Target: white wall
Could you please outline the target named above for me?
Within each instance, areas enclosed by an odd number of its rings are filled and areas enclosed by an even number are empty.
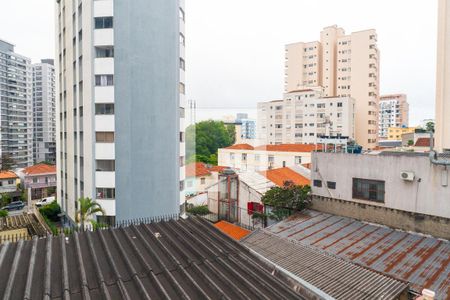
[[[375,205],[411,212],[450,218],[450,189],[448,179],[447,186],[443,186],[443,179],[450,178],[450,171],[441,166],[431,164],[428,156],[394,155],[362,155],[335,153],[313,153],[312,180],[318,179],[323,181],[322,188],[312,187],[313,194],[321,196]],[[385,204],[352,198],[352,178],[359,178],[385,181]],[[413,182],[404,181],[399,175],[405,171],[414,172],[416,178]],[[330,190],[326,188],[326,181],[336,182],[336,190]]]

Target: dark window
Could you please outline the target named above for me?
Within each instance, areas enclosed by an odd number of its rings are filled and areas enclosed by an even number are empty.
[[[95,29],[113,28],[113,17],[96,17],[95,20]]]
[[[115,199],[115,189],[113,188],[98,188],[96,189],[97,199]]]
[[[99,143],[114,143],[114,132],[96,132],[96,142]]]
[[[97,104],[95,105],[96,111],[95,110],[96,115],[113,115],[114,113],[114,104],[110,103],[104,103],[100,104]]]
[[[327,183],[327,187],[330,189],[336,189],[336,182],[334,182],[328,181]]]
[[[95,85],[98,86],[111,86],[114,84],[113,75],[95,75]]]
[[[353,198],[357,199],[366,200],[384,203],[385,187],[385,181],[369,180],[365,179],[353,178]]]
[[[96,171],[107,172],[111,172],[115,171],[115,160],[98,160],[96,161],[97,165]]]
[[[322,181],[320,180],[314,180],[313,183],[314,186],[317,187],[322,187]]]
[[[112,47],[95,47],[96,51],[96,56],[97,58],[101,58],[114,57],[114,48]]]

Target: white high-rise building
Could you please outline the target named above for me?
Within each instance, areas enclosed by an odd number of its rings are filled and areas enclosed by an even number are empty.
[[[14,52],[14,45],[0,39],[0,121],[1,125],[0,146],[0,156],[8,156],[14,160],[13,167],[23,168],[32,165],[33,161],[33,123],[32,100],[32,80],[31,59]]]
[[[74,219],[78,206],[77,199],[84,196],[94,199],[105,209],[106,216],[97,217],[102,223],[179,213],[180,198],[184,193],[184,112],[185,102],[184,65],[184,0],[99,1],[83,0],[74,1],[57,0],[56,10],[57,72],[57,152],[58,200],[69,218]]]
[[[393,95],[386,95],[380,97],[379,106],[379,138],[388,138],[388,129],[392,127],[400,128],[401,127],[409,127],[409,105],[407,101],[407,96],[404,94],[397,94]]]
[[[437,59],[436,108],[436,134],[435,132],[436,147],[438,151],[450,151],[450,0],[439,0],[438,21]]]
[[[39,63],[32,65],[33,79],[33,157],[34,163],[44,162],[43,161],[55,164],[56,162],[56,103],[55,99],[56,93],[54,59],[44,59]]]
[[[378,128],[379,74],[379,51],[377,45],[377,32],[372,29],[355,32],[346,35],[344,29],[335,25],[324,28],[320,34],[320,41],[305,43],[301,42],[286,45],[285,86],[285,92],[306,89],[313,87],[323,87],[325,97],[352,97],[355,101],[355,137],[357,142],[365,148],[373,148],[377,146]]]
[[[355,134],[354,120],[355,104],[355,100],[350,97],[323,97],[323,90],[316,88],[293,91],[284,95],[284,99],[267,102],[258,103],[257,118],[257,138],[260,143],[267,144],[313,144],[318,143],[318,139],[323,136],[346,137],[354,140]]]

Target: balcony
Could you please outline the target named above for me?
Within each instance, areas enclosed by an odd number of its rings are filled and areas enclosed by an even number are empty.
[[[96,115],[95,118],[95,130],[99,132],[111,132],[115,131],[115,122],[114,115]]]
[[[95,175],[96,185],[98,187],[107,187],[105,188],[115,187],[115,172],[108,172],[96,171]]]
[[[110,46],[114,45],[114,32],[112,28],[109,28],[105,29],[95,29],[94,32],[94,46]]]
[[[95,146],[95,158],[98,160],[114,160],[115,158],[115,144],[113,143],[96,143]]]
[[[114,102],[114,86],[96,86],[95,89],[95,103],[110,103]]]
[[[94,70],[95,74],[114,74],[114,58],[109,57],[106,57],[102,58],[96,58],[94,61]]]

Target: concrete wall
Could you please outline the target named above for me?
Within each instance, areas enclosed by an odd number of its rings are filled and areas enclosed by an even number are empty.
[[[407,231],[419,232],[432,235],[439,238],[450,239],[450,219],[398,210],[379,206],[360,203],[317,196],[313,196],[312,209],[323,212],[353,218],[364,221],[382,224],[394,228],[401,229]]]
[[[168,214],[178,213],[180,200],[179,163],[180,150],[179,133],[179,63],[180,51],[179,0],[136,0],[130,1],[114,0],[115,17],[114,21],[115,59],[116,145],[116,211],[117,221]]]
[[[335,153],[313,153],[312,181],[316,179],[323,181],[322,188],[312,186],[312,191],[314,195],[333,198],[391,209],[426,215],[450,218],[450,189],[448,180],[450,171],[441,166],[431,164],[427,156],[419,156],[414,154],[384,155],[360,155]],[[358,178],[385,181],[385,203],[378,203],[352,198],[352,178]],[[411,182],[402,180],[400,174],[405,171],[415,173],[415,179]],[[336,182],[336,189],[329,189],[325,186],[327,181]]]

